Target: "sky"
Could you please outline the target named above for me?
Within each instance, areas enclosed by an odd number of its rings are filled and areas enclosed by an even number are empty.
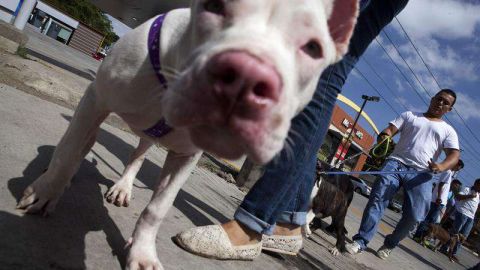
[[[346,82],[341,93],[359,105],[362,103],[361,95],[373,95],[382,97],[379,103],[369,102],[364,109],[381,131],[390,121],[406,110],[421,112],[426,111],[430,99],[440,88],[450,88],[457,92],[457,101],[452,112],[447,114],[447,118],[459,135],[462,159],[465,163],[465,169],[460,172],[459,179],[467,185],[471,185],[475,179],[480,178],[480,132],[477,132],[480,121],[480,0],[411,0],[406,8],[392,21],[369,47]],[[124,35],[130,28],[109,15],[115,32],[120,36]],[[352,116],[357,115],[354,110],[339,102],[337,103]],[[372,134],[373,130],[363,118],[358,122]]]
[[[480,178],[480,85],[480,0],[411,0],[406,8],[392,21],[369,47],[348,79],[342,91],[343,95],[360,105],[362,102],[361,95],[381,96],[381,101],[377,103],[368,102],[364,109],[380,130],[384,129],[390,121],[406,110],[425,112],[431,98],[440,88],[449,88],[457,92],[455,110],[448,113],[447,118],[459,135],[462,159],[465,163],[465,169],[459,173],[459,179],[467,186],[471,185],[475,179]],[[338,104],[351,115],[356,115],[355,111],[340,103]],[[373,134],[372,130],[363,118],[359,123]]]
[[[120,37],[121,37],[126,33],[132,29],[110,15],[108,14],[106,14],[109,19],[112,23],[113,29],[116,34]]]

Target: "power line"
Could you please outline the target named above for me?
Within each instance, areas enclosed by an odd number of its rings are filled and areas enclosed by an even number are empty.
[[[386,49],[378,40],[376,37],[376,42],[378,43],[390,60],[391,62],[397,69],[402,75],[414,91],[425,105],[428,106],[428,104],[424,101],[422,96],[411,83],[407,77],[395,62]],[[467,139],[466,141],[465,139],[461,133],[458,133],[462,139],[470,148],[468,148],[468,153],[473,157],[475,157],[475,154],[470,152],[471,150],[469,149],[471,148],[474,149]],[[399,52],[397,48],[391,39],[388,40],[392,43],[400,57],[404,60],[407,65],[408,67],[409,65],[408,64],[403,57]],[[452,121],[451,122],[447,116],[445,116],[447,122],[453,126],[455,126]],[[427,94],[427,95],[431,97],[426,89],[424,87],[424,89]],[[412,69],[410,67],[410,72],[414,73]],[[420,83],[422,87],[424,86]]]
[[[362,59],[369,67],[379,79],[380,79],[390,92],[390,93],[398,99],[400,98],[394,93],[394,92],[388,85],[386,82],[378,73],[373,67],[366,59],[367,58],[362,58]],[[403,104],[404,103],[399,102],[398,102],[405,110],[406,111],[410,110]]]
[[[408,83],[418,96],[421,101],[427,106],[429,105],[425,102],[425,101],[421,95],[415,88],[411,83],[410,81],[400,68],[398,66],[388,52],[384,46],[380,43],[376,37],[375,39],[376,41],[383,50],[388,57],[389,59],[396,68],[402,75],[406,81]]]
[[[354,67],[355,69],[361,76],[375,91],[382,99],[382,100],[386,102],[389,107],[398,115],[399,115],[399,113],[388,101],[380,92],[366,77],[357,67]]]
[[[399,18],[394,17],[400,26],[403,32],[419,57],[427,69],[430,75],[440,90],[442,88],[435,77],[430,68],[424,60],[419,51],[406,31],[403,26],[398,19]],[[382,31],[395,48],[397,52],[408,67],[419,83],[428,95],[431,97],[431,96],[413,71],[410,66],[403,57],[393,41],[391,40],[386,31]],[[459,113],[455,107],[453,109],[454,111],[461,120],[462,122],[476,140],[480,145],[480,140],[470,128],[466,122],[463,118]]]
[[[430,75],[433,79],[437,85],[439,89],[442,89],[439,84],[438,81],[427,64],[424,60],[419,51],[408,34],[403,27],[398,19],[399,18],[395,18],[409,41],[416,52],[429,72]],[[397,47],[386,31],[383,31],[388,40],[391,42],[398,54],[402,59],[415,77],[426,93],[427,95],[431,97],[429,93],[418,78],[414,71],[413,71],[408,63],[402,55]],[[459,113],[454,106],[453,110],[456,114],[461,120],[463,124],[477,141],[480,144],[480,140],[476,136],[463,118]],[[470,143],[468,139],[467,141],[459,131],[458,133],[463,140],[465,144],[467,144],[469,148],[475,149]],[[445,116],[445,118],[450,125],[455,126],[448,116]],[[475,153],[467,152],[475,158]],[[477,160],[474,158],[475,162]]]

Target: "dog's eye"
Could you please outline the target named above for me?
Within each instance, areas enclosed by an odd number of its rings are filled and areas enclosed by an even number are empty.
[[[208,0],[210,1],[206,1],[203,6],[204,10],[212,13],[220,15],[224,15],[225,13],[225,9],[224,2],[221,0]]]
[[[314,59],[318,59],[323,57],[323,52],[320,44],[315,40],[311,40],[302,46],[302,50],[307,54]]]

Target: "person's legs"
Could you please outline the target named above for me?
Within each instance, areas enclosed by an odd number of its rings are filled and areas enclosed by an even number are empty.
[[[474,224],[474,220],[471,218],[467,217],[463,215],[465,219],[465,221],[462,227],[461,229],[460,227],[459,233],[462,234],[466,239],[469,235],[472,228]],[[459,247],[461,246],[461,242],[459,240],[454,247],[453,252],[454,256],[457,252]]]
[[[250,229],[259,233],[272,234],[276,223],[291,223],[297,225],[304,225],[310,195],[314,181],[314,177],[316,154],[322,143],[328,128],[336,99],[348,75],[364,51],[385,25],[389,23],[407,4],[408,0],[372,0],[368,6],[361,12],[354,34],[351,40],[349,51],[342,61],[330,67],[322,74],[312,101],[308,105],[298,116],[293,119],[290,135],[292,148],[283,150],[278,159],[268,164],[264,174],[250,190],[235,215],[235,220],[245,225]]]
[[[364,210],[359,230],[357,234],[352,237],[352,240],[360,245],[360,250],[365,250],[368,244],[373,237],[377,229],[380,220],[383,215],[385,209],[388,205],[390,201],[399,189],[400,183],[399,175],[395,174],[390,174],[388,175],[382,175],[377,179],[372,188],[369,200]],[[387,171],[396,171],[404,167],[404,165],[395,160],[388,160],[382,170]]]
[[[402,217],[391,234],[385,237],[384,246],[389,249],[392,249],[398,246],[399,242],[405,238],[415,225],[418,222],[424,219],[430,204],[432,194],[431,189],[432,185],[431,181],[432,175],[428,173],[423,173],[415,175],[405,175],[402,178],[402,185],[404,189],[404,193],[403,212]]]

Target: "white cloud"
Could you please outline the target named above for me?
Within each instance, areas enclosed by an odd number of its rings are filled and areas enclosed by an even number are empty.
[[[477,105],[480,104],[480,100],[476,100],[474,97],[470,96],[467,94],[460,92],[457,91],[457,100],[455,105],[454,106],[458,112],[462,117],[465,121],[470,120],[476,120],[480,119],[480,107]]]
[[[469,38],[474,34],[475,28],[480,22],[480,5],[468,3],[463,1],[453,0],[411,0],[405,9],[399,16],[399,19],[406,30],[410,34],[416,39],[420,39],[436,37],[453,40],[460,38]]]

